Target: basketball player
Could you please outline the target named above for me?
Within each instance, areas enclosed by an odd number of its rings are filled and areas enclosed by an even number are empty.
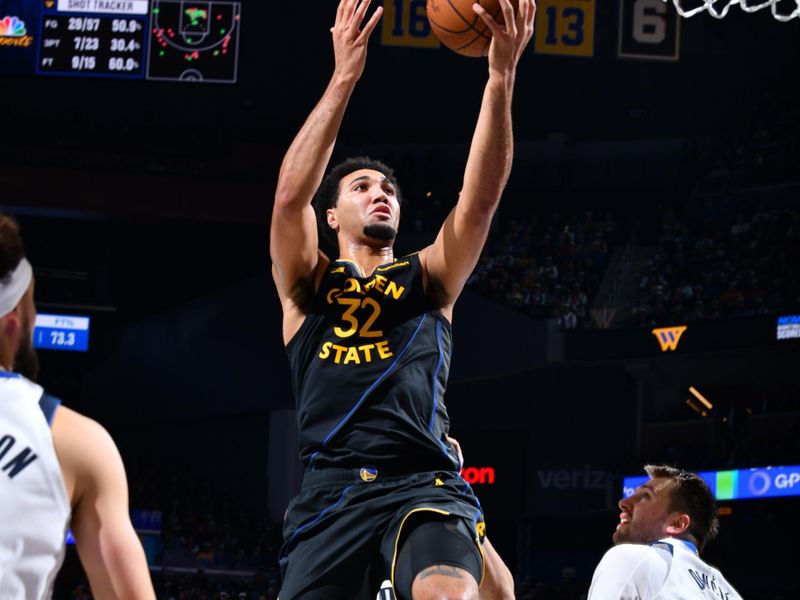
[[[397,599],[477,599],[484,574],[483,513],[468,484],[460,476],[456,451],[447,440],[448,416],[442,401],[450,362],[452,309],[478,259],[512,165],[511,103],[518,60],[533,34],[534,0],[519,0],[516,12],[509,0],[499,0],[505,23],[502,27],[477,4],[475,10],[493,33],[488,59],[488,77],[459,198],[432,245],[399,259],[392,253],[403,199],[392,170],[382,163],[363,158],[349,160],[325,173],[346,107],[365,66],[368,41],[382,14],[380,7],[367,19],[369,0],[340,0],[332,33],[336,67],[327,88],[286,154],[279,175],[271,226],[271,254],[274,278],[283,309],[283,336],[291,366],[298,418],[300,457],[306,468],[301,491],[288,508],[280,557],[283,574],[281,600],[373,599],[381,581],[388,575]],[[334,234],[339,257],[332,260],[319,249],[317,217],[322,231]],[[491,577],[496,562],[486,566]]]
[[[588,598],[594,600],[687,600],[691,599],[740,600],[740,596],[717,569],[704,562],[699,556],[707,543],[717,535],[718,522],[714,497],[707,485],[699,475],[671,467],[649,465],[644,468],[651,479],[636,490],[633,495],[620,501],[619,506],[622,511],[613,539],[616,545],[607,552],[595,570]]]
[[[144,552],[128,516],[128,490],[123,465],[114,442],[100,425],[63,406],[34,382],[38,371],[38,362],[32,343],[36,312],[34,304],[34,279],[31,264],[26,260],[17,222],[0,212],[0,598],[12,600],[35,600],[50,598],[55,578],[64,556],[67,527],[71,527],[80,557],[95,597],[106,599],[155,599]]]

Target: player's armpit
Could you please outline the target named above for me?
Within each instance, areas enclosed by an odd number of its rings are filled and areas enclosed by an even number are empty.
[[[68,409],[60,407],[53,422],[53,433],[57,451],[66,478],[74,480],[71,500],[73,511],[71,526],[79,556],[89,579],[94,596],[99,598],[149,600],[155,596],[143,548],[130,521],[128,501],[128,488],[123,464],[117,448],[109,435],[99,424]]]
[[[318,247],[318,237],[316,215],[310,204],[301,208],[282,206],[277,198],[272,217],[270,232],[270,255],[273,265],[273,274],[281,300],[288,299],[299,305],[302,286],[303,282],[311,278],[319,262],[320,254]]]
[[[427,293],[437,308],[447,309],[449,319],[449,313],[476,265],[486,241],[495,207],[488,210],[461,205],[454,208],[446,219],[433,244],[420,251],[420,260],[425,271]]]

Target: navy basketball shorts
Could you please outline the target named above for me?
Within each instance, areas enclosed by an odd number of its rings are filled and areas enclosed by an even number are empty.
[[[283,528],[284,543],[279,558],[282,574],[282,584],[279,600],[309,599],[342,600],[375,600],[378,591],[387,580],[394,586],[399,541],[406,525],[426,519],[460,519],[465,526],[457,528],[470,536],[482,556],[482,543],[485,533],[482,510],[468,483],[456,472],[446,471],[425,472],[399,476],[384,476],[373,469],[323,469],[305,473],[300,493],[290,502]],[[481,579],[483,572],[483,563],[481,559]]]

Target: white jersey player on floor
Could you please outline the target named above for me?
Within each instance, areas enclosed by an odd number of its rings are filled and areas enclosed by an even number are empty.
[[[620,501],[619,506],[622,511],[613,539],[616,545],[609,550],[596,568],[587,600],[742,600],[738,593],[717,569],[707,564],[699,557],[699,553],[718,532],[718,522],[714,497],[707,485],[698,475],[671,467],[649,465],[644,468],[651,479],[635,490],[633,495]]]
[[[128,515],[128,490],[123,464],[113,440],[99,424],[65,407],[34,382],[39,367],[32,343],[36,312],[33,300],[34,282],[32,267],[25,257],[17,222],[0,212],[0,597],[4,600],[37,600],[51,598],[55,578],[64,556],[66,531],[71,527],[79,554],[95,598],[151,600],[155,598],[144,553]]]

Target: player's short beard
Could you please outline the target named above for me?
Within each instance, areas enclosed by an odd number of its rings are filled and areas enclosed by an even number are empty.
[[[627,542],[627,536],[623,534],[623,533],[619,531],[615,531],[613,535],[612,536],[612,540],[615,545],[616,545]]]
[[[395,239],[397,232],[395,228],[390,225],[383,223],[373,223],[365,226],[362,233],[367,237],[386,242],[390,242]]]
[[[33,347],[31,335],[27,333],[21,341],[19,348],[14,358],[13,371],[32,381],[37,381],[39,373],[39,362],[38,355]]]

